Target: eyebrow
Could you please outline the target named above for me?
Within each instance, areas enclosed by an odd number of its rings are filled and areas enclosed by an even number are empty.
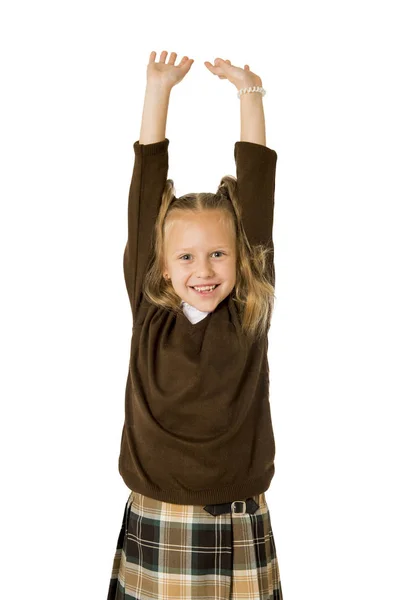
[[[193,248],[183,248],[174,252],[174,255],[178,254],[182,252],[187,252],[193,250]],[[229,250],[230,248],[230,246],[222,245],[215,245],[214,248]]]

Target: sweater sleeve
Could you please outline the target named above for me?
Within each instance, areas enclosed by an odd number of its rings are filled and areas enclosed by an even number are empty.
[[[275,178],[277,154],[274,150],[260,144],[244,141],[235,142],[234,155],[236,165],[237,187],[238,198],[242,213],[243,226],[251,246],[262,244],[272,248],[268,266],[268,274],[273,286],[275,283],[273,229]]]
[[[128,239],[124,250],[123,265],[125,282],[134,319],[139,305],[144,277],[149,264],[154,227],[167,178],[168,170],[168,153],[169,139],[165,138],[163,141],[147,144],[140,144],[138,140],[133,144],[134,152],[134,165],[129,192],[128,205]]]

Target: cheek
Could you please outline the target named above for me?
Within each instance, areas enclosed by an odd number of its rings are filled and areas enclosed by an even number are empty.
[[[236,275],[236,263],[232,262],[228,265],[226,270],[228,274],[229,273],[231,277],[235,277]]]

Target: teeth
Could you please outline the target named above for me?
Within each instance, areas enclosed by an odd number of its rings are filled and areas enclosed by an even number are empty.
[[[212,286],[210,286],[200,287],[194,286],[194,290],[195,289],[198,291],[210,291],[214,289],[215,289],[216,285]]]

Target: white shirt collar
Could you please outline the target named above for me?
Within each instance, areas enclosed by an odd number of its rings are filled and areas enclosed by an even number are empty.
[[[182,300],[181,304],[184,313],[187,317],[192,323],[197,323],[208,315],[210,311],[201,311],[195,307]]]

